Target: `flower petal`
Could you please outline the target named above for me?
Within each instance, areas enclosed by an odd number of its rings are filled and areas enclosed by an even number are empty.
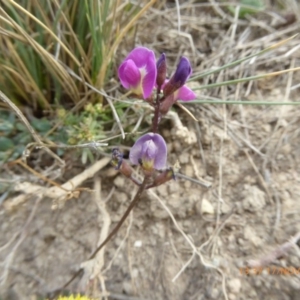
[[[184,85],[178,91],[173,94],[175,94],[175,98],[176,100],[189,101],[194,100],[196,97],[196,95],[191,89]]]
[[[173,77],[174,82],[177,83],[177,82],[181,84],[181,86],[185,84],[186,81],[190,76],[192,72],[191,66],[189,60],[185,57],[181,57],[180,61],[174,74]]]
[[[142,73],[142,79],[143,97],[144,99],[148,98],[151,94],[155,85],[156,81],[157,74],[156,61],[155,56],[153,51],[149,51],[152,53],[148,55],[146,62],[145,70],[145,74],[143,77],[143,70]]]
[[[150,161],[154,160],[157,152],[157,148],[153,140],[149,140],[143,144],[142,149],[143,157],[142,159],[149,161]]]
[[[165,86],[164,85],[163,92],[165,97],[166,97],[172,94],[185,84],[185,83],[191,74],[192,72],[191,66],[189,60],[185,57],[181,57],[181,58],[178,64],[175,72],[171,78]]]
[[[129,60],[124,61],[119,68],[118,72],[121,83],[122,84],[124,88],[129,89],[133,87],[137,87],[140,83],[141,77],[140,71],[133,60],[129,59]]]
[[[131,147],[129,156],[130,162],[134,165],[138,165],[141,158],[141,153],[143,145],[146,142],[152,137],[153,133],[148,133],[139,138],[132,147]]]
[[[157,74],[156,61],[154,52],[144,47],[138,47],[131,51],[119,68],[119,77],[123,86],[128,89],[132,89],[136,93],[143,96],[144,99],[148,98],[151,94],[155,85],[156,78]]]
[[[129,158],[131,163],[135,165],[141,164],[139,162],[145,163],[153,161],[153,168],[158,170],[162,169],[166,167],[167,159],[167,147],[164,139],[161,135],[154,133],[147,133],[138,139],[133,146],[130,151]]]
[[[153,140],[156,145],[158,150],[154,162],[154,168],[158,170],[164,169],[166,167],[167,161],[167,146],[162,136],[158,134],[155,134],[154,138],[153,136]]]
[[[153,51],[145,47],[136,47],[136,48],[132,50],[126,58],[126,60],[131,59],[133,60],[138,68],[141,68],[146,65],[146,62],[152,59],[156,65],[155,59],[155,55]]]

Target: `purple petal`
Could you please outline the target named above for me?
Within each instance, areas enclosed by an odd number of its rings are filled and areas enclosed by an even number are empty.
[[[155,158],[154,164],[154,168],[158,170],[164,169],[166,167],[167,161],[167,146],[162,136],[158,134],[155,134],[153,140],[156,145],[158,149],[158,152]]]
[[[167,84],[164,86],[163,91],[165,97],[166,97],[172,94],[185,84],[185,83],[189,77],[192,71],[190,63],[188,59],[182,56],[175,72]]]
[[[135,63],[138,68],[142,68],[150,58],[154,60],[155,63],[155,55],[153,51],[148,49],[149,48],[142,47],[138,47],[134,49],[133,49],[126,58],[126,60],[132,59]]]
[[[149,133],[144,135],[137,140],[133,146],[130,151],[129,158],[132,164],[137,165],[141,162],[153,161],[153,167],[158,170],[162,169],[166,167],[167,157],[167,147],[165,142],[162,136],[158,134],[153,133]]]
[[[194,100],[196,97],[196,95],[191,89],[184,85],[178,91],[174,93],[175,97],[176,100],[189,101]]]
[[[137,67],[134,61],[130,59],[125,61],[124,61],[119,68],[118,72],[121,83],[122,84],[124,88],[129,89],[133,87],[137,87],[139,85],[141,78],[140,70]]]
[[[157,72],[156,65],[156,61],[154,52],[144,47],[137,47],[129,53],[129,54],[119,68],[119,77],[123,86],[128,89],[133,89],[137,94],[142,94],[144,99],[148,98],[151,94],[153,90],[155,84]]]
[[[144,99],[148,98],[151,94],[155,85],[156,81],[157,74],[156,61],[155,56],[153,51],[149,51],[151,52],[147,58],[145,68],[145,76],[143,77],[142,78],[142,82],[143,94]],[[143,76],[143,71],[144,69],[142,69],[142,77]]]
[[[143,158],[148,161],[150,161],[154,160],[157,152],[157,148],[153,140],[149,140],[143,144],[141,153],[143,153]]]
[[[186,81],[190,76],[192,71],[191,66],[189,60],[185,57],[181,57],[180,61],[178,65],[174,75],[173,74],[173,79],[175,83],[180,82],[182,86],[183,85],[184,85]]]
[[[151,139],[150,133],[148,133],[139,138],[132,147],[130,151],[129,157],[130,161],[133,165],[137,165],[139,164],[139,160],[141,157],[141,155],[143,144]]]

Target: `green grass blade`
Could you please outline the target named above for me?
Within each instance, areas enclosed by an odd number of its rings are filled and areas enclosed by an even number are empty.
[[[242,78],[223,82],[204,85],[198,88],[193,88],[193,90],[200,90],[210,88],[214,88],[229,85],[241,83],[246,82],[253,80],[256,80],[265,78],[273,76],[277,76],[285,73],[297,71],[300,71],[300,67],[296,67],[298,68],[293,68],[279,71],[270,73]]]
[[[218,104],[243,105],[262,105],[275,106],[296,105],[294,106],[300,105],[300,102],[281,102],[261,101],[247,101],[249,100],[241,101],[230,101],[232,100],[227,101],[223,101],[203,100],[197,99],[195,100],[186,102],[182,101],[179,102],[182,104]]]

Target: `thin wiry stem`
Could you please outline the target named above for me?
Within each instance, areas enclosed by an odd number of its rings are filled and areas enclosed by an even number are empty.
[[[111,239],[119,230],[122,225],[127,218],[132,209],[133,209],[141,199],[141,196],[145,189],[148,181],[148,177],[146,175],[136,194],[134,198],[131,202],[127,209],[120,220],[111,232],[106,238],[94,251],[89,258],[89,260],[94,258],[97,254]],[[53,292],[51,296],[50,295],[50,299],[53,299],[63,290],[71,283],[80,275],[84,272],[80,269],[60,288]]]

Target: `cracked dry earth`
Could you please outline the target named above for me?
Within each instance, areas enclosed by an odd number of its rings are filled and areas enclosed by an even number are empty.
[[[87,289],[99,295],[104,284],[110,299],[224,299],[224,287],[229,300],[246,299],[299,299],[300,277],[296,274],[269,274],[267,267],[280,268],[300,268],[300,250],[296,243],[282,259],[275,258],[269,266],[264,266],[260,274],[244,274],[248,261],[262,259],[299,232],[300,192],[300,115],[294,107],[231,106],[226,108],[222,106],[200,106],[191,111],[201,121],[197,124],[180,111],[179,113],[188,129],[184,132],[181,128],[163,129],[162,133],[168,142],[169,163],[173,164],[178,160],[181,166],[181,173],[194,178],[200,178],[213,184],[209,189],[180,178],[152,190],[168,207],[179,225],[204,258],[203,263],[182,234],[176,228],[169,215],[152,192],[147,192],[119,232],[106,247],[102,277],[103,285],[91,284]],[[26,237],[13,257],[5,285],[1,289],[2,299],[46,299],[39,296],[63,284],[95,248],[101,230],[102,218],[90,192],[83,192],[78,199],[69,200],[63,208],[51,211],[51,200],[44,199],[37,205],[36,212],[26,232]],[[136,190],[133,184],[114,172],[109,167],[98,174],[102,178],[102,196],[104,200],[114,187],[114,192],[106,204],[113,226],[121,218]],[[1,225],[0,245],[4,246],[24,225],[35,204],[35,196],[10,212],[1,207]],[[17,240],[0,252],[2,263],[16,244]],[[226,286],[222,287],[222,274],[213,267],[223,271]],[[69,288],[76,291],[79,281],[75,281]]]

